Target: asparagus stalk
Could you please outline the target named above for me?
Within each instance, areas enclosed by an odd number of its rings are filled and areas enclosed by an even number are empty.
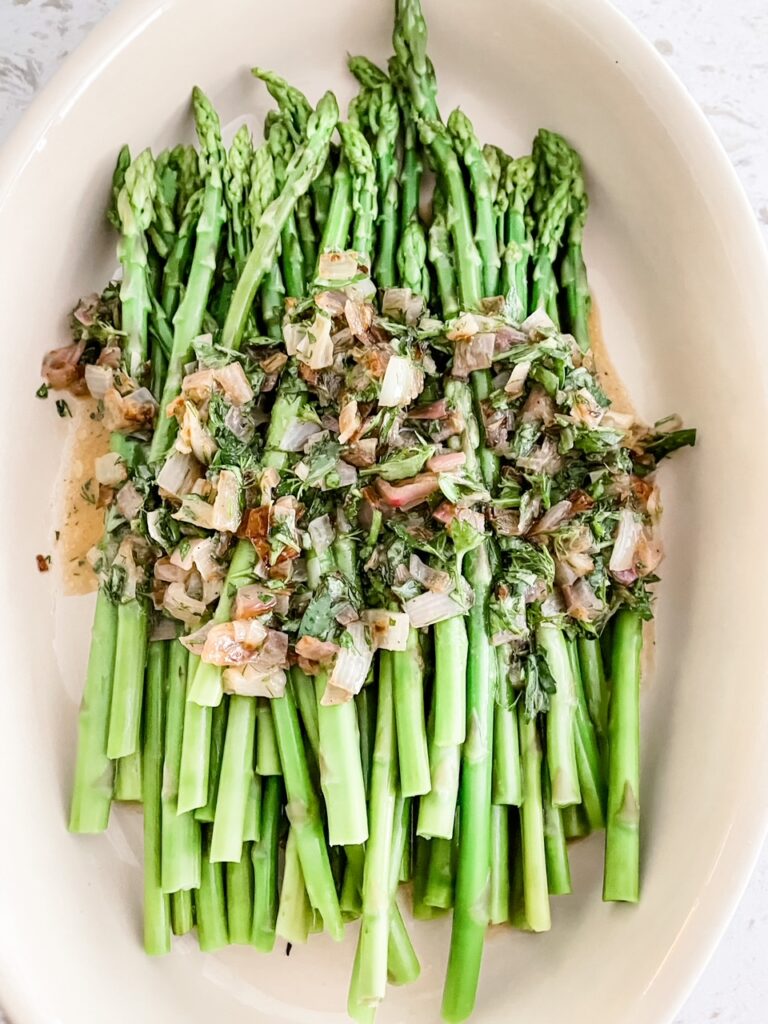
[[[493,780],[493,804],[521,806],[522,798],[522,779],[520,761],[518,719],[518,711],[509,681],[509,648],[501,644],[496,649],[498,692],[494,709]]]
[[[523,786],[523,798],[520,811],[523,889],[524,895],[525,920],[533,932],[549,931],[551,924],[544,833],[544,815],[542,797],[542,757],[541,744],[536,720],[523,713],[519,716],[521,759]]]
[[[584,813],[589,830],[603,829],[605,822],[606,788],[596,734],[589,713],[583,687],[576,645],[576,641],[568,640],[568,648],[576,694],[575,727],[575,738],[577,765]]]
[[[252,240],[256,236],[263,213],[276,196],[276,184],[273,158],[268,144],[265,143],[255,150],[251,168],[251,188],[248,200],[248,208]],[[276,340],[282,340],[282,320],[285,291],[279,261],[274,261],[266,276],[260,292],[261,313],[268,336]]]
[[[571,193],[571,211],[566,230],[566,250],[561,267],[561,284],[566,296],[569,328],[583,353],[589,350],[590,344],[590,334],[589,321],[591,306],[591,296],[582,249],[584,231],[588,207],[588,199],[585,188],[581,161],[575,153],[571,151],[573,170]]]
[[[438,190],[435,195],[434,218],[429,230],[429,240],[428,255],[435,272],[443,320],[449,320],[458,315],[459,307],[457,288],[453,256],[451,251],[450,234],[446,218],[445,205],[441,198],[442,193]]]
[[[199,709],[206,712],[210,720],[209,741],[209,754],[207,762],[207,780],[205,784],[207,792],[207,798],[203,806],[197,807],[194,811],[195,821],[209,823],[214,822],[226,732],[226,727],[228,711],[228,701],[223,701],[212,709]],[[203,780],[199,779],[199,784],[202,790]]]
[[[292,211],[286,219],[280,234],[281,263],[286,292],[290,297],[301,298],[306,290],[306,277],[303,254],[295,215]],[[284,185],[288,162],[293,147],[285,117],[278,116],[272,119],[268,134],[268,145],[272,154],[274,166],[277,191],[278,197]]]
[[[270,701],[275,725],[287,796],[287,814],[295,833],[301,866],[311,905],[321,913],[326,929],[336,941],[343,937],[343,924],[322,827],[317,796],[310,778],[296,707],[290,690],[286,690],[285,696]]]
[[[298,841],[295,829],[290,828],[285,850],[285,863],[276,924],[276,933],[291,944],[301,944],[307,942],[312,926],[312,908],[304,880],[298,846]]]
[[[346,250],[353,215],[352,202],[352,179],[348,159],[342,150],[333,178],[333,188],[320,246],[320,253]]]
[[[160,404],[161,411],[150,446],[149,459],[152,464],[161,462],[172,445],[177,427],[177,420],[164,412],[179,393],[185,365],[189,362],[194,339],[199,335],[214,276],[218,244],[225,217],[223,193],[223,170],[225,159],[218,116],[201,90],[193,89],[193,107],[201,151],[200,159],[205,181],[201,213],[197,222],[194,252],[184,295],[173,318],[173,345]]]
[[[148,611],[145,601],[141,599],[132,599],[118,606],[118,615],[114,673],[107,750],[107,755],[112,759],[126,757],[138,750],[143,696],[144,669],[148,624]]]
[[[193,929],[195,921],[193,892],[186,890],[170,894],[172,934],[180,936],[187,934]]]
[[[507,806],[493,805],[491,815],[491,861],[490,884],[490,924],[500,924],[506,922],[509,918],[510,881],[509,866],[509,812]]]
[[[175,641],[170,644],[167,671],[168,693],[162,787],[162,886],[164,891],[172,893],[199,888],[200,883],[201,863],[200,827],[191,812],[179,814],[178,807],[182,736],[187,682],[188,653],[181,643]]]
[[[507,194],[505,236],[502,273],[502,286],[510,316],[519,323],[524,320],[529,310],[529,264],[533,249],[533,242],[526,217],[526,209],[533,193],[535,178],[535,164],[531,157],[523,157],[509,162],[504,172],[503,190]]]
[[[229,698],[229,709],[218,793],[210,847],[210,861],[239,861],[243,855],[243,841],[246,807],[253,768],[256,718],[256,702],[254,698],[234,695]]]
[[[243,850],[243,855],[239,861],[226,863],[225,871],[226,885],[227,920],[229,941],[234,944],[249,945],[251,940],[253,907],[253,870],[250,845],[246,843]]]
[[[76,833],[92,833],[104,831],[108,826],[114,786],[114,765],[107,753],[107,744],[117,627],[117,609],[104,590],[100,590],[97,597],[87,674],[78,721],[78,745],[69,821],[69,831]]]
[[[143,379],[148,355],[147,328],[151,305],[147,261],[147,232],[152,221],[157,185],[154,160],[150,151],[146,149],[126,168],[123,185],[117,196],[116,207],[122,233],[117,253],[124,273],[120,291],[122,329],[124,334],[123,353],[126,369],[130,377],[139,382]]]
[[[261,776],[282,775],[276,737],[269,702],[266,698],[257,698],[257,732],[256,771]]]
[[[306,143],[295,152],[287,168],[283,191],[265,211],[251,251],[234,293],[222,332],[221,345],[226,348],[239,349],[246,323],[255,295],[274,258],[281,231],[293,210],[299,196],[304,193],[320,172],[328,156],[331,136],[338,120],[338,107],[334,96],[328,92],[320,101],[308,124]]]
[[[468,1017],[474,1006],[485,934],[489,920],[492,753],[492,713],[494,694],[495,665],[489,637],[488,609],[491,581],[491,572],[487,548],[484,544],[467,555],[468,566],[467,575],[475,594],[475,602],[469,614],[469,654],[467,680],[467,737],[464,745],[459,804],[459,844],[455,904],[449,961],[443,997],[443,1016],[448,1021],[462,1021]]]
[[[397,741],[395,729],[395,710],[393,653],[382,650],[379,662],[379,695],[370,802],[370,833],[366,853],[363,887],[363,914],[357,954],[359,961],[358,976],[350,994],[350,1012],[353,1016],[354,1003],[375,1007],[384,998],[387,976],[387,956],[391,902],[390,884],[392,845],[395,816],[397,761]]]
[[[391,666],[393,674],[394,703],[397,733],[397,743],[401,789],[404,796],[417,796],[428,793],[431,787],[430,772],[424,709],[423,676],[424,669],[417,630],[410,628],[406,651],[391,653]]]
[[[352,176],[352,208],[354,212],[354,222],[352,236],[352,248],[370,265],[374,252],[376,218],[378,213],[378,195],[376,181],[376,169],[371,149],[363,133],[349,123],[340,123],[339,130],[341,135],[344,154],[348,162]]]
[[[114,799],[119,802],[132,802],[141,803],[143,799],[143,756],[141,746],[132,754],[117,760],[115,766]]]
[[[259,841],[253,843],[251,848],[254,874],[254,902],[252,919],[251,944],[261,952],[270,952],[274,946],[278,898],[278,837],[283,795],[282,779],[278,776],[269,776],[264,783],[264,793],[262,803]]]
[[[144,948],[147,953],[157,955],[169,952],[171,943],[170,901],[161,884],[161,800],[165,703],[165,645],[161,642],[153,642],[148,649],[146,717],[146,731],[143,772],[144,786],[143,798],[144,808]]]
[[[365,789],[360,750],[360,740],[356,708],[353,701],[333,706],[324,706],[322,700],[327,682],[326,673],[320,673],[315,679],[318,708],[320,767],[320,776],[328,822],[329,841],[331,845],[361,845],[367,840],[369,832]]]
[[[210,859],[210,831],[207,827],[204,831],[201,883],[195,898],[197,917],[198,942],[201,950],[205,952],[215,952],[229,945],[223,865]]]
[[[572,890],[570,870],[565,833],[563,823],[563,811],[553,803],[553,788],[551,782],[549,764],[545,762],[542,768],[543,777],[542,784],[542,799],[544,815],[544,838],[547,880],[550,895],[568,895]]]
[[[589,637],[580,636],[577,641],[578,647],[579,666],[583,683],[589,714],[594,727],[603,765],[607,767],[608,708],[609,698],[600,641]]]
[[[642,621],[637,613],[631,610],[621,610],[616,617],[613,640],[612,685],[609,732],[609,779],[603,900],[637,902],[639,897],[640,754],[639,749],[640,721],[639,715],[640,663],[642,644]]]
[[[472,186],[476,222],[475,239],[483,267],[483,287],[485,296],[494,296],[498,293],[500,265],[495,214],[492,195],[492,173],[470,120],[460,109],[451,112],[447,124],[448,130],[467,170]]]
[[[559,808],[582,802],[576,757],[575,730],[576,688],[566,641],[561,629],[552,622],[542,622],[536,630],[536,642],[546,658],[556,686],[556,691],[551,698],[550,709],[547,715],[547,757],[552,788],[552,804]]]
[[[180,814],[205,806],[208,799],[208,789],[211,745],[212,709],[198,704],[191,699],[191,689],[195,673],[200,662],[199,658],[193,655],[189,658],[187,689],[187,698],[185,702],[177,806]]]

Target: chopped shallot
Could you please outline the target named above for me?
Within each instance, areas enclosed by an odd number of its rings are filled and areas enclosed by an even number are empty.
[[[252,697],[261,697],[272,699],[284,696],[287,683],[287,675],[284,669],[277,667],[264,671],[259,671],[253,665],[247,664],[241,668],[227,667],[222,674],[222,686],[226,693]]]
[[[634,569],[635,551],[642,534],[643,526],[631,509],[624,507],[619,514],[619,522],[613,549],[609,563],[609,569],[612,573],[628,571]]]
[[[342,644],[321,702],[325,706],[350,700],[361,690],[370,669],[373,657],[373,648],[367,643],[365,625],[360,620],[349,624],[346,629],[345,636],[346,643]]]
[[[103,399],[107,392],[113,385],[114,375],[114,371],[109,367],[96,364],[86,364],[84,372],[85,382],[89,392],[95,399]]]
[[[241,518],[241,494],[242,490],[239,476],[231,470],[224,469],[219,473],[216,497],[214,502],[212,523],[213,529],[223,532],[236,532],[240,524]]]
[[[432,568],[420,559],[418,555],[412,553],[410,557],[409,568],[410,575],[428,590],[440,593],[449,593],[453,587],[453,582],[449,573]]]
[[[393,508],[408,510],[420,504],[439,489],[439,482],[438,475],[433,473],[420,474],[396,485],[377,477],[375,485],[377,491],[385,503]]]
[[[422,370],[413,364],[411,360],[405,357],[393,355],[387,365],[378,400],[380,407],[402,407],[406,406],[416,399],[423,389],[424,385],[424,374]]]
[[[183,582],[172,582],[166,589],[163,600],[163,608],[168,614],[190,626],[196,625],[206,611],[206,604],[189,596]]]
[[[413,628],[422,628],[463,614],[464,609],[459,605],[446,593],[435,593],[429,591],[405,602],[404,607]]]
[[[215,381],[223,391],[226,398],[231,405],[238,407],[250,402],[254,398],[254,393],[243,368],[239,362],[233,362],[225,366],[218,368],[213,371]]]
[[[438,473],[443,472],[450,472],[460,468],[466,463],[466,454],[460,450],[456,452],[446,452],[434,455],[426,462],[426,467],[429,471]]]
[[[94,465],[94,475],[99,484],[109,487],[116,487],[127,479],[128,474],[125,463],[119,454],[115,452],[109,452],[97,458]]]
[[[406,651],[410,627],[410,621],[407,614],[400,612],[395,612],[384,609],[366,609],[362,614],[362,621],[369,627],[374,650]]]

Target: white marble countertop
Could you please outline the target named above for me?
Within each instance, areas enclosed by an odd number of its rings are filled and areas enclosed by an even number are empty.
[[[768,5],[765,0],[686,0],[685,4],[663,0],[613,0],[665,57],[702,107],[730,155],[768,240]],[[73,48],[119,0],[0,0],[0,142],[7,135],[34,95]],[[740,905],[714,957],[674,1024],[759,1024],[768,1018],[768,851],[767,847]]]

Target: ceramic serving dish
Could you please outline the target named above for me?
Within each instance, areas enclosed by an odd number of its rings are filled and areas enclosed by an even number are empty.
[[[764,670],[765,528],[768,481],[761,462],[768,409],[768,267],[756,227],[727,159],[695,106],[653,51],[605,0],[424,0],[444,110],[460,102],[473,117],[480,136],[521,153],[542,124],[565,133],[584,156],[592,202],[586,254],[609,348],[642,416],[650,420],[675,410],[700,431],[700,445],[664,474],[666,562],[658,609],[655,667],[645,689],[643,716],[643,899],[638,908],[601,903],[599,836],[576,846],[573,856],[576,895],[555,900],[552,933],[534,937],[503,930],[489,936],[475,1021],[480,1024],[517,1020],[549,1024],[660,1024],[671,1019],[716,943],[746,882],[768,821],[768,692]],[[66,339],[66,315],[76,297],[100,287],[115,265],[114,243],[102,217],[118,145],[159,147],[192,133],[187,102],[194,82],[210,93],[226,121],[247,113],[260,122],[268,106],[265,91],[247,72],[253,63],[276,68],[316,98],[330,84],[346,99],[352,90],[343,65],[346,51],[384,58],[390,51],[390,0],[280,1],[130,0],[99,26],[38,99],[0,156],[0,313],[4,396],[0,406],[0,463],[4,468],[0,514],[0,639],[4,701],[0,719],[0,999],[14,1024],[162,1024],[176,1022],[342,1024],[352,947],[315,939],[305,948],[267,958],[245,948],[206,958],[185,941],[170,958],[151,960],[140,949],[141,847],[138,815],[119,812],[105,837],[71,837],[65,828],[77,713],[88,642],[91,598],[64,599],[57,571],[38,575],[34,554],[51,551],[60,512],[52,505],[67,425],[34,396],[42,352]],[[413,930],[424,973],[414,989],[392,992],[379,1016],[384,1024],[437,1020],[448,937],[443,922]]]

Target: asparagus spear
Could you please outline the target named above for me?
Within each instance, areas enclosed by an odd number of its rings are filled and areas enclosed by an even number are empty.
[[[359,962],[358,976],[350,994],[350,1014],[356,1003],[374,1007],[384,998],[387,976],[387,956],[391,901],[389,877],[395,816],[397,743],[395,730],[394,671],[391,652],[383,651],[379,660],[379,694],[370,806],[370,836],[366,852],[363,888],[363,915],[356,958]]]
[[[174,641],[170,645],[167,669],[168,691],[162,789],[162,887],[165,892],[196,889],[200,884],[201,860],[200,827],[191,812],[179,813],[178,802],[182,736],[187,683],[188,653],[181,643]]]
[[[520,323],[527,316],[529,305],[528,267],[533,250],[533,242],[526,219],[526,209],[533,193],[535,174],[535,164],[531,157],[523,157],[509,162],[504,173],[503,189],[507,195],[506,234],[502,273],[502,290],[506,297],[507,307],[512,318]]]
[[[259,840],[251,845],[254,874],[254,901],[251,938],[252,945],[261,952],[270,952],[274,946],[278,896],[278,837],[283,795],[282,779],[278,776],[271,776],[265,780],[262,805],[260,835]]]
[[[147,338],[147,323],[151,306],[148,277],[146,233],[151,223],[157,186],[154,160],[149,149],[142,152],[125,170],[124,183],[117,196],[116,208],[120,223],[121,233],[118,255],[123,271],[123,278],[120,289],[122,327],[124,334],[123,354],[127,373],[138,382],[142,380],[148,355]]]
[[[161,884],[161,796],[163,761],[163,746],[165,706],[165,644],[153,641],[148,650],[146,718],[146,732],[143,773],[144,783],[144,947],[146,952],[153,955],[170,952],[171,932],[170,901]]]
[[[76,833],[100,832],[108,827],[114,782],[114,765],[107,753],[107,743],[117,626],[117,608],[110,600],[105,591],[100,589],[97,599],[86,680],[78,721],[78,745],[69,821],[69,830]]]
[[[637,902],[639,898],[639,824],[640,818],[639,717],[640,661],[642,646],[642,621],[636,611],[622,609],[616,617],[613,642],[612,687],[609,733],[609,780],[603,900]]]
[[[163,460],[173,442],[177,426],[177,420],[164,414],[167,407],[179,393],[185,364],[189,362],[194,338],[199,335],[214,275],[218,244],[225,217],[223,194],[223,170],[226,157],[222,147],[219,117],[200,89],[194,88],[193,93],[193,108],[201,150],[200,159],[205,181],[201,213],[197,223],[194,252],[184,296],[174,316],[173,345],[160,404],[161,413],[150,446],[149,459],[152,464]]]
[[[285,696],[271,700],[270,704],[274,719],[288,802],[287,813],[296,837],[297,850],[310,902],[321,914],[327,930],[334,939],[339,940],[343,937],[343,924],[322,827],[318,801],[309,773],[295,704],[290,690],[286,690]]]
[[[275,253],[282,228],[292,211],[298,198],[320,172],[328,155],[331,136],[338,120],[338,107],[334,96],[328,92],[320,101],[308,124],[306,143],[296,151],[288,166],[283,191],[265,211],[251,252],[238,282],[222,332],[221,343],[223,347],[237,349],[241,344],[247,318],[257,290],[269,268]]]
[[[303,296],[306,290],[306,277],[303,254],[294,213],[292,211],[286,219],[280,234],[281,266],[287,294],[292,297],[299,298]],[[288,119],[284,115],[272,118],[267,138],[269,148],[272,154],[276,185],[276,194],[279,196],[284,186],[285,177],[293,146],[288,127]]]
[[[378,196],[376,182],[376,170],[371,149],[363,134],[350,123],[340,123],[339,130],[341,135],[344,154],[348,162],[352,176],[352,206],[354,213],[354,223],[352,235],[352,248],[362,256],[364,260],[370,262],[374,252],[375,226],[378,209]]]
[[[472,186],[476,222],[475,239],[483,266],[483,288],[485,296],[495,296],[498,291],[500,264],[495,217],[492,194],[492,174],[470,120],[461,110],[457,109],[450,114],[447,124],[448,130],[469,174]]]
[[[241,272],[250,249],[250,238],[247,224],[246,203],[251,187],[250,174],[253,157],[253,145],[249,129],[243,124],[236,133],[227,156],[225,172],[225,194],[228,212],[228,237],[227,241],[229,253],[238,274]]]

